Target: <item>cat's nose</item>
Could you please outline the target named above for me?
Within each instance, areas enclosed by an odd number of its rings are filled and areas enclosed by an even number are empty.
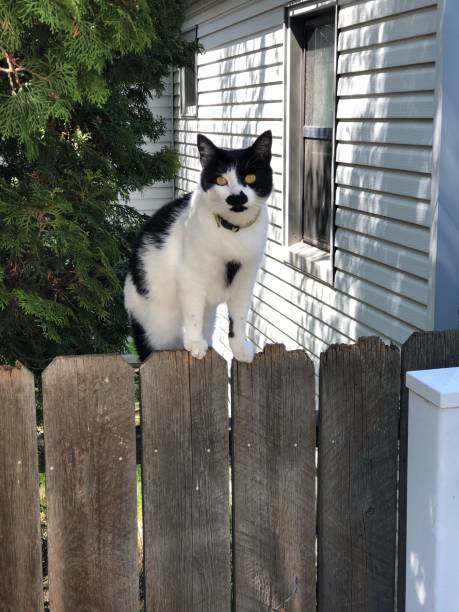
[[[248,201],[246,194],[241,191],[238,195],[236,194],[232,194],[226,198],[226,202],[231,206],[240,206],[244,204]]]

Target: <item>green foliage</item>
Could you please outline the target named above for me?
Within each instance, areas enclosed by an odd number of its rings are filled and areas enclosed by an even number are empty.
[[[157,3],[138,0],[127,2],[61,0],[1,0],[0,5],[0,21],[2,25],[0,39],[0,53],[4,60],[4,68],[15,68],[9,75],[10,93],[2,96],[0,119],[0,132],[6,136],[18,138],[32,155],[37,151],[33,138],[38,136],[51,118],[69,121],[74,103],[89,103],[103,105],[110,97],[110,88],[103,73],[111,62],[130,53],[139,54],[152,46],[155,36],[151,14]],[[23,109],[30,104],[31,110],[25,125],[19,120]]]
[[[182,0],[0,0],[0,361],[20,360],[38,371],[56,354],[120,351],[124,349],[129,328],[122,302],[122,284],[133,239],[144,217],[123,203],[131,190],[143,188],[155,181],[172,179],[177,169],[176,151],[166,148],[154,154],[144,151],[145,140],[157,140],[165,131],[164,121],[149,111],[151,92],[162,92],[161,81],[171,66],[180,66],[191,60],[195,48],[181,38]]]

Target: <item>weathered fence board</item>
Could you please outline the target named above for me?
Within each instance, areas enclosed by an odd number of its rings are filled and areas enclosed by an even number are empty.
[[[398,348],[387,346],[378,338],[364,338],[354,345],[334,345],[321,355],[320,374],[319,477],[318,526],[318,591],[320,612],[389,612],[394,607],[396,542],[397,455],[400,359]]]
[[[139,610],[138,591],[135,451],[134,389],[132,369],[118,356],[95,355],[80,357],[61,357],[54,360],[43,375],[43,386],[48,516],[50,605],[53,612],[81,611],[102,612],[133,612]]]
[[[141,368],[143,483],[144,545],[145,553],[145,602],[148,612],[229,612],[231,603],[229,524],[229,452],[227,390],[228,379],[226,362],[211,349],[203,360],[195,360],[183,351],[154,353]]]
[[[303,351],[287,352],[282,345],[266,346],[264,353],[256,355],[252,365],[233,362],[232,378],[233,556],[234,569],[235,609],[239,612],[254,612],[272,610],[288,610],[294,612],[309,612],[315,610],[315,443],[316,433],[314,409],[314,366]]]
[[[399,496],[398,549],[398,612],[405,612],[406,556],[406,519],[407,485],[408,428],[408,390],[405,385],[406,371],[459,366],[459,329],[438,332],[416,332],[406,341],[402,348],[401,365],[400,430],[400,447],[399,470],[400,492]]]
[[[33,375],[23,366],[19,365],[15,367],[0,366],[0,489],[1,493],[0,514],[0,611],[5,612],[38,612],[43,610],[40,522],[38,486],[38,464],[36,430],[36,420]]]
[[[316,432],[313,364],[303,351],[286,351],[281,345],[268,345],[251,364],[232,362],[232,445],[228,436],[227,363],[211,349],[204,360],[195,360],[184,351],[154,353],[141,368],[142,452],[145,570],[145,609],[149,612],[269,612],[315,612],[317,583],[318,612],[389,612],[405,610],[406,478],[408,399],[404,375],[410,370],[459,366],[459,331],[416,332],[399,351],[376,338],[360,339],[356,345],[333,345],[321,356],[318,467],[316,476]],[[136,503],[136,429],[134,419],[134,372],[119,356],[101,355],[57,358],[43,375],[45,452],[40,438],[41,458],[45,454],[48,519],[50,599],[52,612],[139,612]],[[0,366],[0,491],[0,610],[7,612],[41,612],[43,608],[36,421],[33,375],[23,367]],[[395,594],[397,486],[399,491],[398,589]],[[230,520],[230,480],[232,475],[232,524]],[[319,490],[316,522],[316,484]]]

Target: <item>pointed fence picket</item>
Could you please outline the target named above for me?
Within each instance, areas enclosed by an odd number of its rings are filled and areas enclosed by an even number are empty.
[[[43,600],[39,500],[34,377],[26,368],[19,364],[15,367],[0,366],[0,544],[0,610],[7,612],[23,612],[43,609]]]
[[[333,345],[321,356],[320,369],[319,473],[318,536],[318,597],[319,609],[325,611],[351,610],[355,612],[388,612],[393,609],[395,592],[397,467],[400,355],[395,345],[387,346],[377,338],[364,338],[354,345]]]
[[[286,352],[282,346],[272,345],[256,356],[252,365],[233,362],[232,379],[232,429],[234,592],[235,608],[239,612],[263,612],[267,610],[285,610],[303,612],[315,609],[315,459],[316,437],[314,395],[314,367],[312,361],[301,351]]]
[[[56,358],[46,370],[43,377],[43,399],[46,459],[46,484],[48,523],[48,553],[50,606],[52,611],[103,610],[120,610],[133,612],[138,608],[135,447],[134,394],[134,383],[131,369],[120,356],[104,355]]]
[[[145,555],[145,608],[152,612],[163,612],[167,610],[229,610],[231,601],[228,474],[229,458],[227,396],[227,363],[211,350],[203,360],[195,360],[185,351],[172,351],[165,353],[155,353],[140,368],[142,419],[144,547]]]
[[[228,374],[226,362],[212,350],[199,362],[183,351],[155,353],[140,367],[141,454],[135,426],[135,371],[116,355],[100,355],[56,358],[43,374],[43,390],[50,612],[127,612],[140,610],[136,506],[136,455],[141,461],[142,474],[145,612],[386,612],[403,611],[403,563],[399,567],[399,593],[395,593],[397,495],[400,515],[399,558],[404,554],[404,502],[406,442],[406,401],[403,376],[408,369],[459,365],[459,332],[416,333],[402,348],[402,366],[398,349],[375,338],[360,339],[355,345],[333,345],[321,356],[318,428],[313,364],[303,351],[287,351],[280,345],[267,346],[250,365],[234,362],[231,374],[231,418],[228,422]],[[24,367],[0,366],[0,610],[7,612],[43,611],[42,569],[38,493],[38,460],[33,376]],[[400,421],[399,390],[402,394]]]

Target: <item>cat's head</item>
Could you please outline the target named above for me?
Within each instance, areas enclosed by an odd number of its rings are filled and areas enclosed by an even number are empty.
[[[210,139],[198,133],[197,142],[202,167],[201,180],[201,187],[204,193],[206,203],[213,212],[235,222],[240,216],[253,215],[255,210],[264,205],[272,190],[272,170],[270,165],[271,157],[272,136],[271,131],[266,131],[258,137],[250,147],[243,149],[224,149],[217,147]]]

